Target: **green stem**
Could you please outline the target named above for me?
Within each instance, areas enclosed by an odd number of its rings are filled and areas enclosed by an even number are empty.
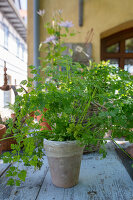
[[[90,105],[91,101],[93,98],[96,92],[96,88],[95,88],[93,93],[89,100],[89,101],[85,107],[85,108],[82,115],[81,116],[79,120],[79,122],[82,123],[86,114],[87,111]],[[80,122],[80,121],[81,121],[82,122]]]
[[[111,140],[111,138],[105,138],[99,139],[101,138],[95,138],[95,140]]]
[[[87,111],[89,107],[91,102],[91,97],[90,99],[86,106],[85,107],[85,108],[82,115],[81,116],[79,120],[79,121],[81,124],[85,116],[86,112]]]
[[[9,137],[1,139],[0,140],[1,141],[13,138],[16,136],[11,136],[13,137]]]
[[[112,137],[111,139],[112,141],[125,153],[129,158],[133,160],[133,159],[122,147],[118,144],[117,143]]]
[[[118,144],[117,143],[113,138],[104,138],[100,139],[95,139],[98,140],[111,140],[124,152],[129,158],[133,160],[133,159],[122,147]]]
[[[67,83],[69,83],[69,77],[68,66],[67,67]]]

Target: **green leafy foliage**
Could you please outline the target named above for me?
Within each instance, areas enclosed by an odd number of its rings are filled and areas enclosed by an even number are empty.
[[[16,114],[16,119],[15,123],[11,120],[9,123],[8,133],[12,132],[17,142],[17,144],[12,145],[12,150],[11,154],[8,152],[3,155],[4,162],[24,162],[25,166],[33,166],[37,169],[41,168],[43,155],[43,138],[58,141],[77,140],[77,142],[87,145],[88,144],[96,145],[99,140],[101,147],[99,153],[102,153],[104,158],[106,156],[105,145],[105,132],[112,131],[112,138],[117,137],[125,136],[126,140],[133,142],[132,131],[133,118],[132,113],[133,108],[132,95],[133,90],[132,81],[132,76],[124,71],[120,71],[107,63],[105,64],[102,63],[98,65],[94,63],[91,69],[86,68],[81,72],[80,68],[82,68],[79,63],[74,63],[70,57],[65,56],[56,60],[57,66],[54,66],[51,77],[51,67],[47,66],[45,70],[47,77],[45,81],[39,76],[39,86],[35,88],[31,87],[29,92],[17,97],[14,106],[14,110]],[[7,176],[12,178],[8,179],[8,184],[13,185],[13,184],[20,185],[20,182],[25,180],[26,172],[13,167],[8,171]],[[42,130],[40,124],[45,120],[50,125],[51,129],[46,128]],[[89,111],[92,105],[98,105],[96,114],[95,112],[90,115]],[[30,113],[34,113],[35,118],[41,115],[39,123],[35,123],[34,119]],[[59,72],[58,68],[59,64],[63,65],[64,70]]]
[[[97,96],[97,102],[98,102],[106,108],[106,112],[104,109],[103,111],[99,113],[99,117],[97,119],[106,130],[111,130],[112,134],[112,137],[120,137],[125,136],[125,139],[131,142],[132,144],[133,140],[133,88],[133,76],[132,76],[127,72],[119,70],[112,66],[111,66],[107,63],[104,64],[94,65],[94,68],[90,70],[89,80],[91,81],[91,86],[93,81],[96,83],[97,91],[98,91]],[[104,121],[104,124],[101,122]]]
[[[16,114],[15,120],[10,120],[8,126],[7,134],[12,134],[16,141],[16,144],[11,144],[12,152],[3,153],[3,158],[4,162],[15,162],[19,163],[23,162],[25,166],[34,166],[35,169],[40,169],[43,162],[43,139],[45,138],[49,140],[60,141],[76,140],[81,144],[86,145],[90,144],[95,145],[99,142],[101,148],[99,152],[106,156],[104,134],[110,130],[112,134],[111,138],[125,136],[126,140],[133,142],[132,130],[133,120],[133,77],[127,72],[119,70],[105,62],[98,64],[90,62],[90,66],[84,66],[79,63],[73,62],[71,57],[67,55],[63,57],[62,53],[67,49],[62,45],[61,36],[65,38],[68,34],[73,35],[68,28],[64,28],[62,33],[61,27],[57,27],[58,22],[63,19],[59,15],[59,18],[56,22],[56,26],[52,27],[51,23],[47,23],[45,27],[50,35],[55,35],[57,39],[56,43],[48,42],[45,47],[46,56],[38,70],[33,66],[29,66],[30,72],[35,76],[32,78],[28,78],[28,82],[22,80],[21,84],[29,88],[29,92],[24,92],[22,86],[18,91],[23,93],[17,96],[13,105],[15,114]],[[25,181],[26,175],[26,171],[12,166],[7,173],[7,176],[11,178],[7,181],[9,185],[20,185],[21,181]],[[97,112],[92,112],[92,107],[94,104],[97,108]],[[45,126],[41,127],[41,122],[45,122],[50,128]],[[41,117],[37,123],[34,118]],[[38,83],[36,87],[32,84],[36,81]],[[69,53],[74,53],[70,49]],[[41,48],[43,50],[43,43]]]

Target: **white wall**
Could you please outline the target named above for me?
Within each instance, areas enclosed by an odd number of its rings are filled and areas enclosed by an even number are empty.
[[[7,73],[10,77],[11,75],[11,84],[14,85],[15,85],[15,81],[17,85],[23,80],[27,79],[27,45],[25,42],[16,31],[13,27],[2,14],[1,12],[0,14],[0,86],[2,86],[4,82],[4,76],[3,78],[4,70],[4,61],[6,61]],[[6,118],[10,117],[10,113],[9,109],[5,108],[4,107],[4,91],[0,90],[0,114],[2,117],[3,118],[8,117]],[[9,31],[8,44],[8,48],[6,49],[4,45],[4,36],[3,27],[2,23],[7,26]],[[13,91],[11,91],[11,103],[14,103],[15,97]],[[18,52],[17,46],[16,39],[20,42],[19,50]],[[24,53],[21,47],[22,46],[22,44],[25,49]],[[23,52],[23,57],[22,55]]]

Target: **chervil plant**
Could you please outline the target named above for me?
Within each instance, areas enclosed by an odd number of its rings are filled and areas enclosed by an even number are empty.
[[[3,154],[3,158],[4,162],[17,163],[23,162],[25,166],[34,166],[36,170],[42,166],[44,153],[43,148],[43,140],[44,138],[55,141],[71,141],[75,140],[82,145],[95,144],[99,141],[101,146],[105,144],[105,140],[104,136],[106,131],[111,130],[112,134],[111,138],[125,136],[132,143],[132,115],[129,114],[132,109],[132,91],[132,77],[127,72],[121,71],[109,65],[108,63],[92,64],[92,66],[81,66],[79,63],[73,62],[70,56],[62,56],[62,52],[67,49],[63,45],[62,39],[68,35],[73,35],[75,34],[68,29],[73,26],[72,22],[64,22],[61,16],[61,11],[59,11],[58,16],[54,16],[52,24],[48,22],[45,26],[50,36],[45,41],[41,43],[40,47],[41,51],[45,50],[45,59],[42,59],[42,65],[39,69],[44,73],[45,77],[41,76],[37,69],[33,66],[29,66],[32,74],[37,75],[32,78],[28,78],[28,81],[22,81],[21,84],[29,88],[29,92],[27,94],[22,88],[17,91],[24,93],[17,96],[14,105],[14,111],[16,115],[16,119],[10,119],[8,126],[7,134],[12,134],[18,144],[12,144],[12,151]],[[10,185],[20,185],[21,181],[25,181],[26,175],[26,170],[19,170],[19,166],[12,166],[9,170],[7,174],[9,178],[8,183]],[[88,113],[92,104],[97,105],[98,108],[98,112],[91,115]],[[44,127],[42,128],[40,123],[44,121],[47,122],[50,128]],[[41,115],[40,121],[36,123],[35,117]],[[40,15],[44,16],[44,11],[39,11]],[[39,82],[35,88],[34,81]],[[105,155],[104,147],[100,152],[101,152]],[[68,51],[72,54],[71,50]]]
[[[131,76],[128,72],[121,70],[109,65],[109,63],[105,63],[105,62],[98,65],[93,64],[93,68],[89,71],[88,76],[88,82],[95,82],[97,89],[98,93],[97,102],[101,105],[102,105],[106,108],[106,112],[105,110],[99,113],[99,115],[100,121],[104,120],[104,124],[102,125],[106,127],[106,129],[111,130],[113,139],[115,137],[120,137],[125,136],[126,140],[130,141],[132,144],[133,140],[133,88],[133,76]]]
[[[45,72],[47,72],[47,81],[42,84],[42,79],[33,66],[30,66],[32,74],[36,72],[37,76],[28,82],[24,81],[22,83],[30,87],[30,93],[24,93],[23,96],[17,96],[14,106],[14,110],[16,114],[16,119],[13,123],[12,119],[9,124],[8,133],[12,132],[18,144],[12,146],[12,152],[4,153],[3,160],[6,162],[19,162],[23,161],[24,165],[33,166],[36,168],[40,168],[43,162],[43,139],[45,138],[51,140],[59,141],[76,140],[83,144],[96,144],[99,140],[101,144],[104,144],[105,138],[104,139],[105,132],[112,131],[111,139],[117,137],[126,136],[126,139],[132,142],[132,115],[129,114],[132,108],[132,77],[126,72],[117,70],[113,67],[111,67],[107,64],[94,65],[92,69],[84,68],[84,72],[79,71],[81,67],[79,63],[73,63],[70,57],[66,56],[61,59],[56,61],[58,64],[52,71],[52,78],[51,75],[51,68],[46,67]],[[9,171],[7,176],[13,177],[8,180],[8,184],[14,184],[19,185],[20,181],[24,181],[26,176],[26,171],[22,170],[22,171],[17,167],[12,167]],[[91,103],[98,105],[98,114],[88,115],[88,110],[91,106]],[[52,129],[46,129],[40,130],[40,124],[44,117],[51,128]],[[43,114],[39,123],[35,123],[34,119],[30,113],[35,113],[36,116]],[[64,71],[58,71],[58,65],[63,65],[65,69]],[[32,83],[36,79],[39,83],[35,89]],[[48,110],[44,112],[44,108]],[[105,153],[102,149],[101,152]]]

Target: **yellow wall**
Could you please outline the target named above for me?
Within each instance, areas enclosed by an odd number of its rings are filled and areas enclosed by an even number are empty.
[[[28,21],[27,19],[27,36],[28,52],[28,65],[33,65],[33,0],[28,0],[27,3]],[[31,76],[30,71],[29,69],[28,72],[28,76]]]
[[[93,59],[97,62],[101,61],[100,60],[100,39],[109,35],[113,33],[117,32],[126,28],[133,27],[133,0],[84,0],[84,4],[83,25],[82,27],[79,27],[78,22],[78,0],[40,0],[40,9],[45,9],[46,11],[45,17],[45,21],[50,21],[51,17],[55,10],[62,9],[63,11],[63,19],[65,20],[72,21],[75,26],[76,30],[81,32],[82,33],[76,35],[76,36],[69,39],[69,42],[85,42],[85,38],[88,30],[89,31],[92,27],[94,30],[94,35],[92,43],[93,45],[93,55],[92,53]],[[29,56],[29,60],[28,63],[31,64],[32,60],[32,55],[31,51],[33,47],[32,41],[31,41],[33,37],[32,36],[33,31],[31,31],[31,25],[33,21],[33,17],[31,17],[33,10],[31,9],[32,7],[31,3],[33,3],[33,0],[29,0],[28,17],[30,17],[28,21],[29,21],[30,26],[28,28],[28,33],[30,38],[28,41],[29,50],[28,52]],[[41,22],[40,33],[40,40],[42,41],[45,39],[46,35]]]

